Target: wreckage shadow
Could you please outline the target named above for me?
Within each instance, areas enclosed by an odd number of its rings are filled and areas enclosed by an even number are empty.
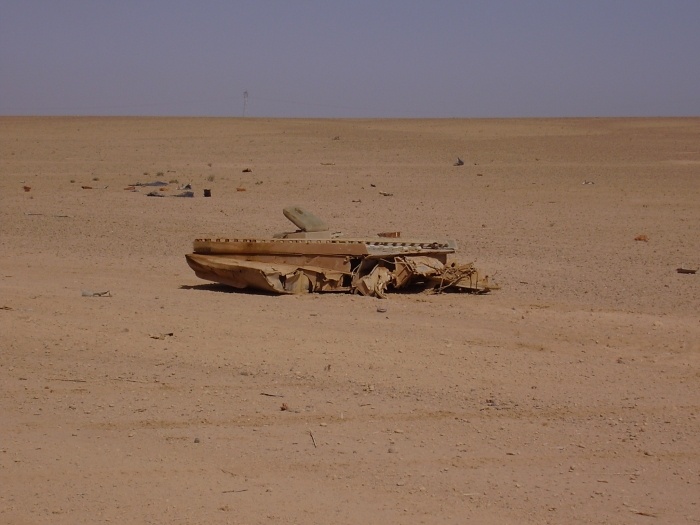
[[[258,296],[280,297],[280,294],[252,288],[247,288],[241,289],[221,284],[214,284],[186,285],[180,285],[179,290],[194,290],[234,294],[238,294]],[[477,292],[455,289],[446,289],[439,292],[433,289],[427,289],[419,285],[413,285],[397,290],[391,290],[390,295],[421,295],[456,294],[479,295],[486,292]],[[322,293],[319,295],[326,295]]]
[[[280,294],[249,288],[241,289],[221,284],[211,283],[213,284],[187,285],[182,285],[178,288],[181,290],[192,290],[216,292],[223,293],[262,296],[277,296]]]

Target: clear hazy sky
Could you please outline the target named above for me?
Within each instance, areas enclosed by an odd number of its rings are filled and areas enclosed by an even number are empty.
[[[249,92],[247,115],[265,117],[540,117],[567,116],[700,116],[700,0],[689,0],[373,1],[178,1],[174,0],[64,1],[0,0],[0,115],[147,115],[242,116],[244,90]]]

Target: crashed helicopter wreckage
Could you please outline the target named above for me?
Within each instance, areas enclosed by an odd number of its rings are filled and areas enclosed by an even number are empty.
[[[199,278],[238,288],[251,288],[281,294],[295,294],[313,292],[352,292],[368,296],[383,297],[388,290],[419,288],[440,292],[448,290],[482,294],[497,288],[471,264],[448,263],[448,256],[456,252],[456,242],[451,240],[406,240],[382,237],[370,238],[342,238],[332,234],[325,223],[300,207],[284,208],[284,215],[298,227],[297,231],[278,234],[271,238],[238,238],[196,239],[193,244],[193,253],[186,255],[187,262]]]

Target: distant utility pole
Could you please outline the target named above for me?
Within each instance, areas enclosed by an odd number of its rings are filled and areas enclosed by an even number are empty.
[[[247,115],[248,94],[248,93],[247,89],[246,91],[245,89],[243,96],[244,101],[243,112],[243,117],[246,117]]]

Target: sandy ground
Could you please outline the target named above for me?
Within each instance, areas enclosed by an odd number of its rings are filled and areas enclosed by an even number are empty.
[[[0,123],[0,522],[9,524],[176,523],[521,524],[550,523],[679,524],[700,522],[700,275],[680,275],[675,268],[700,266],[700,119],[430,120],[302,120],[113,118],[1,118]],[[490,296],[395,294],[385,301],[348,295],[278,296],[238,292],[198,280],[183,259],[196,236],[264,236],[290,229],[281,208],[293,204],[303,205],[347,235],[363,236],[396,229],[405,237],[455,238],[463,261],[474,261],[503,287]],[[156,180],[193,182],[194,199],[154,198],[124,190],[130,183]],[[111,291],[111,297],[82,297],[81,290]]]

